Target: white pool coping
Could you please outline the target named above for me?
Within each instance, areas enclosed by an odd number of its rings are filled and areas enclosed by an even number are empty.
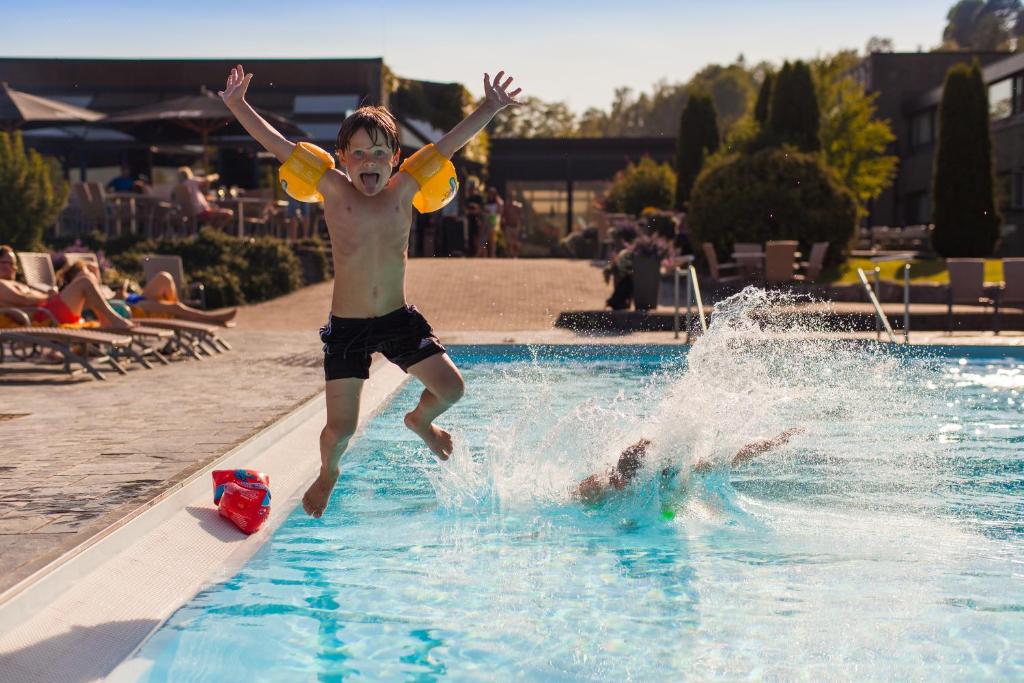
[[[141,510],[65,555],[0,595],[0,679],[5,683],[44,683],[101,681],[117,668],[109,680],[134,680],[144,672],[130,662],[118,668],[178,608],[206,586],[233,574],[270,536],[274,530],[292,511],[319,470],[319,434],[325,422],[326,410],[323,391],[297,409],[164,493]],[[212,502],[211,470],[243,467],[269,473],[273,498],[270,517],[259,532],[248,537],[219,516]],[[360,409],[360,429],[387,404],[409,376],[390,363],[376,361],[363,391]]]

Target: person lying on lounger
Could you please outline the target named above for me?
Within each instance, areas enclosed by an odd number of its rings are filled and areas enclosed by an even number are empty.
[[[106,290],[107,298],[124,301],[128,305],[138,308],[146,313],[163,314],[179,319],[202,323],[228,325],[237,314],[237,308],[229,308],[214,312],[205,311],[182,304],[178,299],[177,289],[173,277],[166,271],[159,272],[147,282],[141,294],[133,294],[128,291],[127,282],[123,284],[119,292],[113,292],[101,284],[99,267],[94,263],[86,261],[78,261],[61,270],[62,280],[66,286],[83,277],[90,279],[97,284],[101,291]]]
[[[16,281],[17,262],[15,252],[10,246],[0,244],[0,306],[46,309],[61,325],[74,325],[80,322],[83,309],[87,307],[94,312],[102,324],[111,329],[127,329],[133,327],[134,323],[118,314],[109,304],[99,289],[98,283],[88,278],[76,280],[58,292],[55,288],[47,292],[41,292]],[[49,324],[50,317],[42,312],[36,312],[32,319],[39,324]]]
[[[588,504],[596,504],[605,500],[609,495],[622,490],[635,478],[642,467],[651,443],[649,439],[641,439],[621,452],[616,465],[606,473],[594,474],[581,481],[572,492],[572,497]],[[804,428],[789,428],[774,438],[753,442],[742,447],[731,459],[729,466],[733,469],[754,458],[784,445],[794,436],[804,432]],[[699,460],[691,466],[692,472],[700,474],[709,472],[715,468],[709,461]],[[662,470],[661,475],[665,480],[671,478],[679,470],[669,467]]]

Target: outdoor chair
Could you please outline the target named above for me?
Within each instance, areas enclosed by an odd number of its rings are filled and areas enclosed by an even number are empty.
[[[984,284],[984,272],[985,260],[977,258],[949,258],[946,262],[949,279],[948,293],[947,324],[947,333],[951,334],[953,327],[953,308],[954,304],[993,306],[993,330],[998,334],[998,310],[999,306],[998,289],[995,297],[988,296]]]
[[[786,283],[801,279],[795,274],[796,262],[797,241],[768,241],[765,248],[765,278],[767,283]]]
[[[711,277],[718,282],[725,282],[739,280],[742,276],[738,274],[726,275],[724,271],[735,271],[739,265],[733,262],[719,263],[715,249],[713,244],[709,242],[703,242],[702,247],[703,251]]]
[[[804,270],[803,277],[806,281],[816,281],[820,276],[828,250],[829,242],[818,242],[813,244],[808,261],[801,261],[799,265]]]
[[[5,346],[13,357],[20,360],[30,360],[40,356],[44,348],[60,353],[64,361],[63,368],[67,373],[73,376],[81,372],[87,372],[100,381],[107,379],[94,363],[108,363],[120,374],[128,374],[118,361],[131,347],[132,341],[130,336],[89,330],[42,326],[33,326],[27,313],[18,308],[0,308],[0,314],[16,323],[15,327],[0,329],[0,363],[4,362],[6,355]],[[72,365],[79,365],[77,370]]]
[[[175,255],[150,255],[143,258],[142,262],[144,277],[147,282],[161,272],[166,271],[173,279],[178,292],[179,299],[186,304],[206,309],[205,290],[202,283],[194,283],[186,284],[182,257]]]
[[[998,296],[999,306],[1004,307],[1008,304],[1018,308],[1024,308],[1024,258],[1004,258],[1002,262],[1004,283]],[[997,333],[1000,325],[996,323]]]
[[[756,243],[752,243],[736,242],[733,246],[735,260],[741,272],[747,276],[753,276],[762,270],[763,258],[763,245]],[[753,254],[748,257],[744,256],[745,252]]]

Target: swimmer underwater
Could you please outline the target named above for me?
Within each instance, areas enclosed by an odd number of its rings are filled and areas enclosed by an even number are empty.
[[[591,475],[578,484],[572,491],[572,497],[589,505],[599,504],[608,498],[613,493],[621,491],[635,479],[643,465],[652,442],[646,439],[641,439],[622,451],[615,466],[606,473]],[[730,460],[730,468],[735,468],[759,456],[784,445],[793,437],[804,432],[804,428],[790,428],[773,438],[753,442],[742,447]],[[705,474],[715,469],[709,461],[699,460],[691,466],[692,473]],[[663,480],[669,479],[678,472],[673,468],[664,468],[661,473]]]
[[[328,167],[319,178],[315,188],[322,198],[332,249],[335,276],[329,320],[322,330],[326,386],[327,422],[320,436],[321,471],[302,499],[307,515],[321,517],[340,473],[339,462],[356,428],[362,387],[369,374],[372,353],[378,351],[425,385],[418,405],[404,417],[405,425],[420,437],[439,459],[448,459],[453,449],[451,434],[433,422],[463,396],[465,383],[424,317],[405,298],[405,274],[413,201],[425,179],[416,177],[418,167],[411,160],[436,161],[439,155],[445,162],[470,141],[503,108],[519,104],[515,99],[522,89],[507,91],[513,79],[500,70],[493,80],[484,73],[485,101],[437,142],[419,151],[395,173],[401,155],[397,123],[386,107],[362,107],[342,121],[335,150],[344,171]],[[230,71],[221,98],[247,132],[284,165],[297,149],[250,106],[244,97],[253,76],[238,65]]]

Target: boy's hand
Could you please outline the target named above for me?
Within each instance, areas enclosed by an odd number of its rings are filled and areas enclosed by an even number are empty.
[[[497,73],[492,83],[487,73],[484,74],[484,85],[485,99],[487,104],[492,106],[497,111],[508,106],[522,104],[514,99],[521,91],[520,87],[511,92],[507,92],[508,88],[514,79],[510,76],[502,82],[502,79],[506,73],[502,70]]]
[[[225,89],[217,93],[229,108],[233,105],[239,103],[244,102],[245,95],[249,84],[253,74],[246,74],[241,64],[239,64],[231,70],[227,78]]]

